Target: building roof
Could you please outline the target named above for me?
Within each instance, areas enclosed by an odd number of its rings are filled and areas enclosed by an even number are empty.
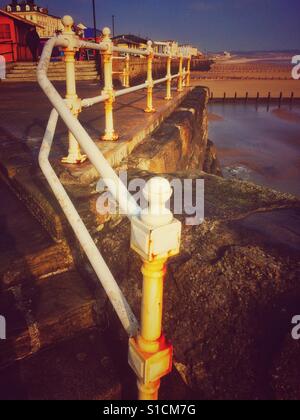
[[[41,6],[36,5],[34,0],[23,0],[20,2],[16,1],[6,5],[6,12],[8,7],[10,7],[11,9],[12,10],[8,12],[10,13],[14,13],[18,14],[22,13],[37,13],[43,15],[45,15],[56,19],[60,19],[62,18],[51,14],[50,15],[48,8],[44,7],[39,7]],[[21,8],[19,9],[21,10],[17,10],[17,7]],[[30,8],[27,10],[28,6]]]
[[[149,39],[142,38],[138,36],[130,34],[126,34],[122,35],[119,35],[112,38],[113,41],[118,41],[130,43],[139,45],[140,44],[147,44],[148,40]]]
[[[84,30],[88,29],[84,24],[80,23],[75,26],[78,28]]]
[[[47,8],[36,5],[34,0],[23,0],[20,2],[17,0],[13,0],[10,4],[6,5],[6,11],[8,11],[7,8],[10,7],[12,12],[38,12],[46,14],[48,14],[48,10]]]
[[[1,9],[0,8],[0,13],[15,20],[22,22],[22,23],[41,28],[43,28],[44,27],[40,25],[28,20],[21,17],[12,13],[7,12]]]

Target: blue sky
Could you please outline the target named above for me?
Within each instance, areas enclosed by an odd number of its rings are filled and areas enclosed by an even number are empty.
[[[116,14],[116,33],[135,33],[155,39],[176,39],[182,42],[190,42],[205,50],[267,50],[300,49],[300,0],[104,0],[96,0],[97,10],[97,23],[100,28],[107,25],[111,26],[111,15]],[[92,0],[40,0],[36,3],[42,6],[47,6],[52,14],[62,15],[67,14],[73,15],[75,19],[88,25],[92,25]],[[3,7],[8,1],[0,0],[0,6]]]

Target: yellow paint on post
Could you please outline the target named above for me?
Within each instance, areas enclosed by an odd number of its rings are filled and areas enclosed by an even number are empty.
[[[143,352],[150,353],[156,353],[159,349],[159,339],[161,338],[162,330],[162,318],[163,296],[164,279],[166,272],[166,263],[167,259],[163,259],[151,262],[147,261],[144,261],[142,269],[143,277],[143,290],[141,316],[141,333],[137,340],[140,348]]]
[[[124,87],[129,88],[130,86],[130,58],[129,54],[126,54],[125,62],[124,73]]]
[[[172,190],[169,181],[156,176],[146,183],[143,193],[149,204],[148,209],[144,209],[139,218],[132,218],[131,248],[137,252],[143,259],[142,273],[143,277],[143,283],[141,313],[141,325],[139,335],[129,340],[129,363],[137,376],[139,396],[139,400],[158,400],[158,392],[161,378],[170,373],[172,369],[173,346],[166,341],[162,331],[163,299],[164,283],[166,272],[166,266],[168,257],[179,254],[181,233],[181,223],[175,219],[166,205],[172,194]]]
[[[137,383],[139,395],[139,400],[144,401],[154,401],[158,400],[158,393],[160,386],[160,380],[158,380],[158,381],[146,384],[144,384],[139,381]]]
[[[189,87],[191,86],[191,56],[188,57],[187,68],[187,73],[186,86]]]
[[[170,54],[167,59],[167,73],[166,77],[168,77],[166,88],[167,88],[166,92],[166,96],[165,98],[166,100],[170,100],[172,99],[171,88],[172,81],[171,76],[172,76],[171,72],[171,68],[172,58]]]
[[[178,87],[177,91],[179,92],[183,92],[183,56],[181,53],[179,60],[179,74],[178,83]]]
[[[75,117],[78,118],[79,114],[81,111],[81,102],[77,95],[76,86],[76,81],[75,60],[77,36],[75,34],[72,29],[74,23],[73,19],[69,16],[65,16],[62,20],[65,30],[63,34],[69,39],[69,46],[64,51],[65,60],[66,68],[66,97],[67,103]],[[69,132],[68,135],[69,142],[68,153],[67,157],[62,158],[62,163],[69,164],[76,164],[83,163],[87,159],[86,155],[81,154],[80,146],[71,132]]]
[[[147,61],[147,106],[145,110],[146,113],[151,113],[156,112],[153,106],[153,87],[154,89],[152,70],[153,72],[153,61],[154,57],[152,45],[152,41],[148,41],[148,51],[149,53]]]
[[[107,44],[107,49],[101,53],[103,58],[104,74],[104,88],[102,94],[107,94],[108,98],[105,102],[105,123],[106,121],[105,133],[102,137],[102,140],[109,141],[113,141],[118,140],[119,136],[114,130],[113,109],[113,104],[115,100],[113,85],[113,60],[112,41],[110,37],[111,32],[109,28],[103,28],[103,33],[104,37],[102,42]]]

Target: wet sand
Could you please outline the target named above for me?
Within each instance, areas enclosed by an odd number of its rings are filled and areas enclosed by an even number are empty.
[[[214,121],[224,121],[224,118],[222,116],[215,114],[209,113],[208,116],[208,120],[209,122]]]
[[[300,134],[300,122],[297,118],[300,114],[300,108],[290,111],[288,107],[277,108],[273,106],[268,113],[266,106],[259,106],[257,110],[254,105],[212,103],[209,107],[210,113],[220,118],[210,119],[209,130],[209,137],[216,145],[225,177],[243,179],[281,191],[300,196],[300,156],[299,152]]]
[[[300,113],[294,112],[288,110],[278,109],[274,109],[272,112],[272,114],[278,118],[287,122],[296,123],[300,123]]]

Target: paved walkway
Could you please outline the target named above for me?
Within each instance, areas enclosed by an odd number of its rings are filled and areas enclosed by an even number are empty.
[[[146,94],[144,90],[121,97],[117,99],[114,112],[115,128],[121,138],[116,142],[104,142],[100,140],[105,128],[104,123],[104,105],[100,104],[84,110],[80,116],[80,120],[90,135],[97,144],[111,164],[116,165],[133,150],[135,146],[139,143],[161,123],[163,119],[169,116],[187,93],[188,89],[179,95],[174,89],[172,101],[164,101],[165,90],[163,86],[154,90],[154,105],[157,112],[153,114],[143,113],[146,105]],[[51,109],[50,103],[37,84],[12,85],[2,84],[0,88],[1,99],[0,104],[0,146],[7,148],[12,148],[21,143],[29,147],[35,160],[37,157]],[[57,161],[68,153],[67,130],[61,121],[58,126],[52,156]],[[78,82],[78,91],[80,98],[86,98],[96,96],[101,93],[98,85],[90,82]],[[88,170],[88,162],[80,167],[69,165],[70,171],[79,172]],[[55,83],[56,87],[63,96],[65,89],[64,83]]]

